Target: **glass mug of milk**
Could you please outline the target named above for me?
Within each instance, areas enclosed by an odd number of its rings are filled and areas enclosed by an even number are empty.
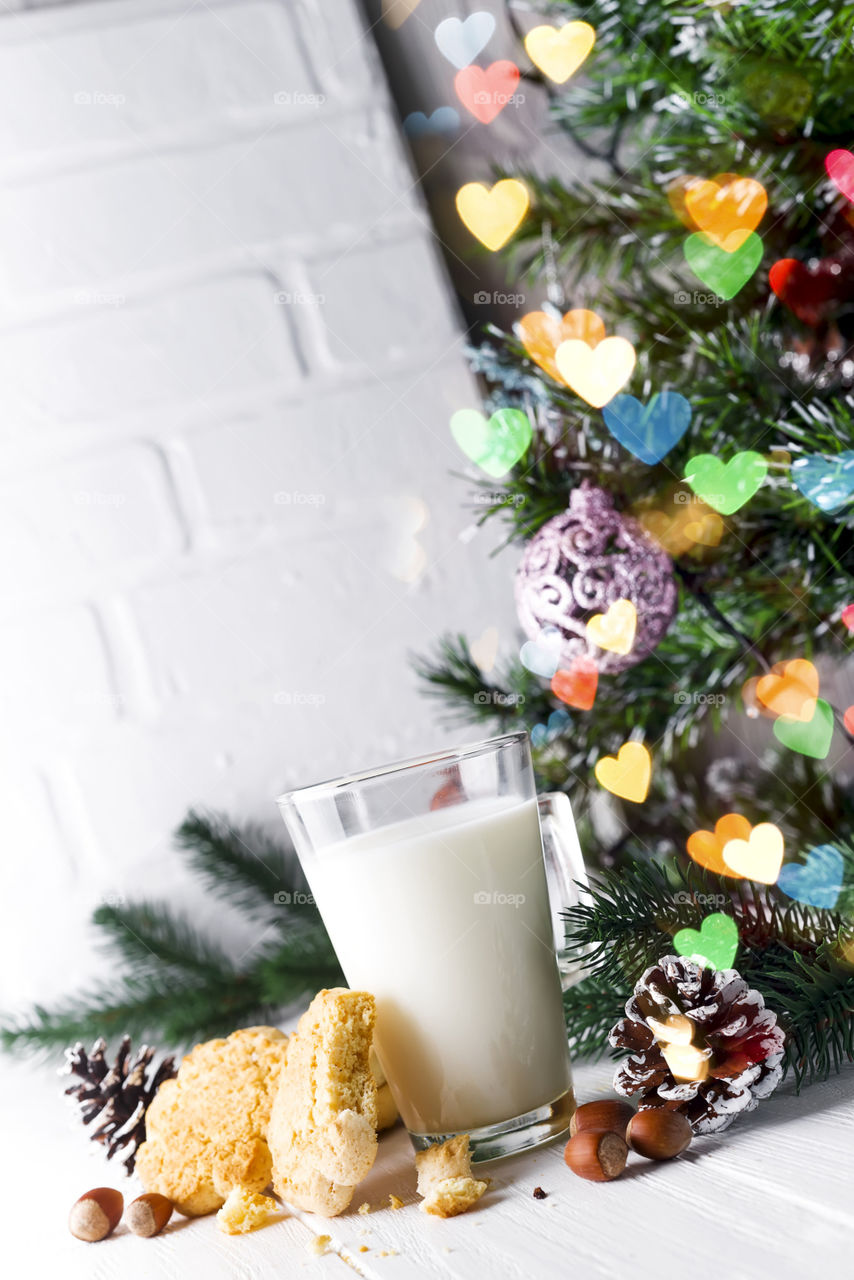
[[[375,1047],[399,1110],[417,1150],[458,1133],[469,1133],[474,1159],[493,1159],[540,1144],[567,1130],[575,1104],[529,743],[524,731],[438,754],[410,760],[287,793],[277,801],[350,988],[373,992],[377,1007]]]

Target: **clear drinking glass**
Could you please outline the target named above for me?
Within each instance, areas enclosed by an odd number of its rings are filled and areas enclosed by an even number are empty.
[[[297,790],[277,801],[350,987],[373,992],[377,1005],[375,1048],[416,1149],[468,1132],[474,1159],[492,1159],[536,1145],[566,1131],[575,1105],[528,736],[520,732]]]

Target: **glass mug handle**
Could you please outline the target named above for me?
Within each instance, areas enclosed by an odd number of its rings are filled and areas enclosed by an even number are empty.
[[[565,923],[561,913],[583,901],[589,884],[569,797],[563,792],[550,792],[538,796],[538,804],[549,898],[552,912],[554,944],[558,960],[562,989],[566,991],[584,976],[584,969],[578,959],[568,959],[565,948]]]

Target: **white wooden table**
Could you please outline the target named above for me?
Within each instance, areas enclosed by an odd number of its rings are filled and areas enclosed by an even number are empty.
[[[245,1280],[297,1276],[353,1280],[354,1273],[372,1280],[564,1280],[654,1278],[658,1280],[828,1280],[854,1275],[854,1069],[795,1098],[787,1086],[722,1137],[697,1140],[686,1154],[670,1164],[654,1165],[632,1156],[625,1176],[609,1185],[590,1184],[574,1176],[563,1163],[561,1144],[481,1167],[495,1181],[477,1209],[453,1220],[437,1220],[418,1211],[412,1149],[401,1127],[383,1136],[374,1170],[354,1195],[353,1212],[329,1220],[305,1213],[284,1211],[280,1220],[246,1237],[226,1237],[211,1218],[189,1220],[177,1216],[159,1239],[143,1241],[121,1227],[107,1241],[89,1245],[74,1240],[65,1228],[68,1209],[79,1195],[97,1184],[119,1186],[128,1200],[140,1190],[106,1163],[67,1108],[54,1071],[0,1060],[3,1075],[0,1195],[5,1275],[71,1280]],[[607,1062],[576,1069],[577,1091],[582,1102],[609,1093],[611,1067]],[[379,1208],[366,1217],[354,1212],[361,1201],[387,1206],[390,1192],[404,1200],[404,1209]],[[315,1257],[311,1241],[322,1233],[332,1237],[328,1254]],[[532,1198],[537,1184],[548,1194],[544,1201]]]

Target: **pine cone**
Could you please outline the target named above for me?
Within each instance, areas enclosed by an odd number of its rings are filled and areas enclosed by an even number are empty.
[[[146,1076],[155,1049],[144,1045],[131,1061],[131,1039],[126,1035],[122,1040],[112,1067],[106,1060],[106,1041],[97,1039],[88,1055],[81,1042],[66,1051],[66,1063],[59,1073],[80,1076],[82,1083],[75,1083],[64,1090],[65,1094],[74,1097],[80,1108],[81,1119],[86,1126],[97,1118],[99,1123],[89,1137],[107,1146],[106,1156],[109,1160],[119,1149],[130,1149],[123,1163],[129,1176],[133,1171],[137,1149],[145,1139],[145,1113],[161,1083],[177,1075],[173,1057],[166,1057],[146,1080]]]
[[[670,954],[651,967],[640,977],[626,1006],[626,1017],[616,1024],[609,1036],[612,1047],[630,1050],[633,1055],[616,1070],[614,1089],[624,1096],[640,1094],[640,1109],[664,1108],[684,1113],[696,1134],[724,1131],[739,1113],[752,1111],[760,1100],[769,1096],[781,1080],[784,1036],[774,1013],[765,1007],[763,998],[734,969],[717,971],[699,966],[693,961]],[[679,1014],[694,1023],[693,1045],[711,1051],[706,1079],[683,1081],[675,1079],[648,1019],[660,1024]]]

